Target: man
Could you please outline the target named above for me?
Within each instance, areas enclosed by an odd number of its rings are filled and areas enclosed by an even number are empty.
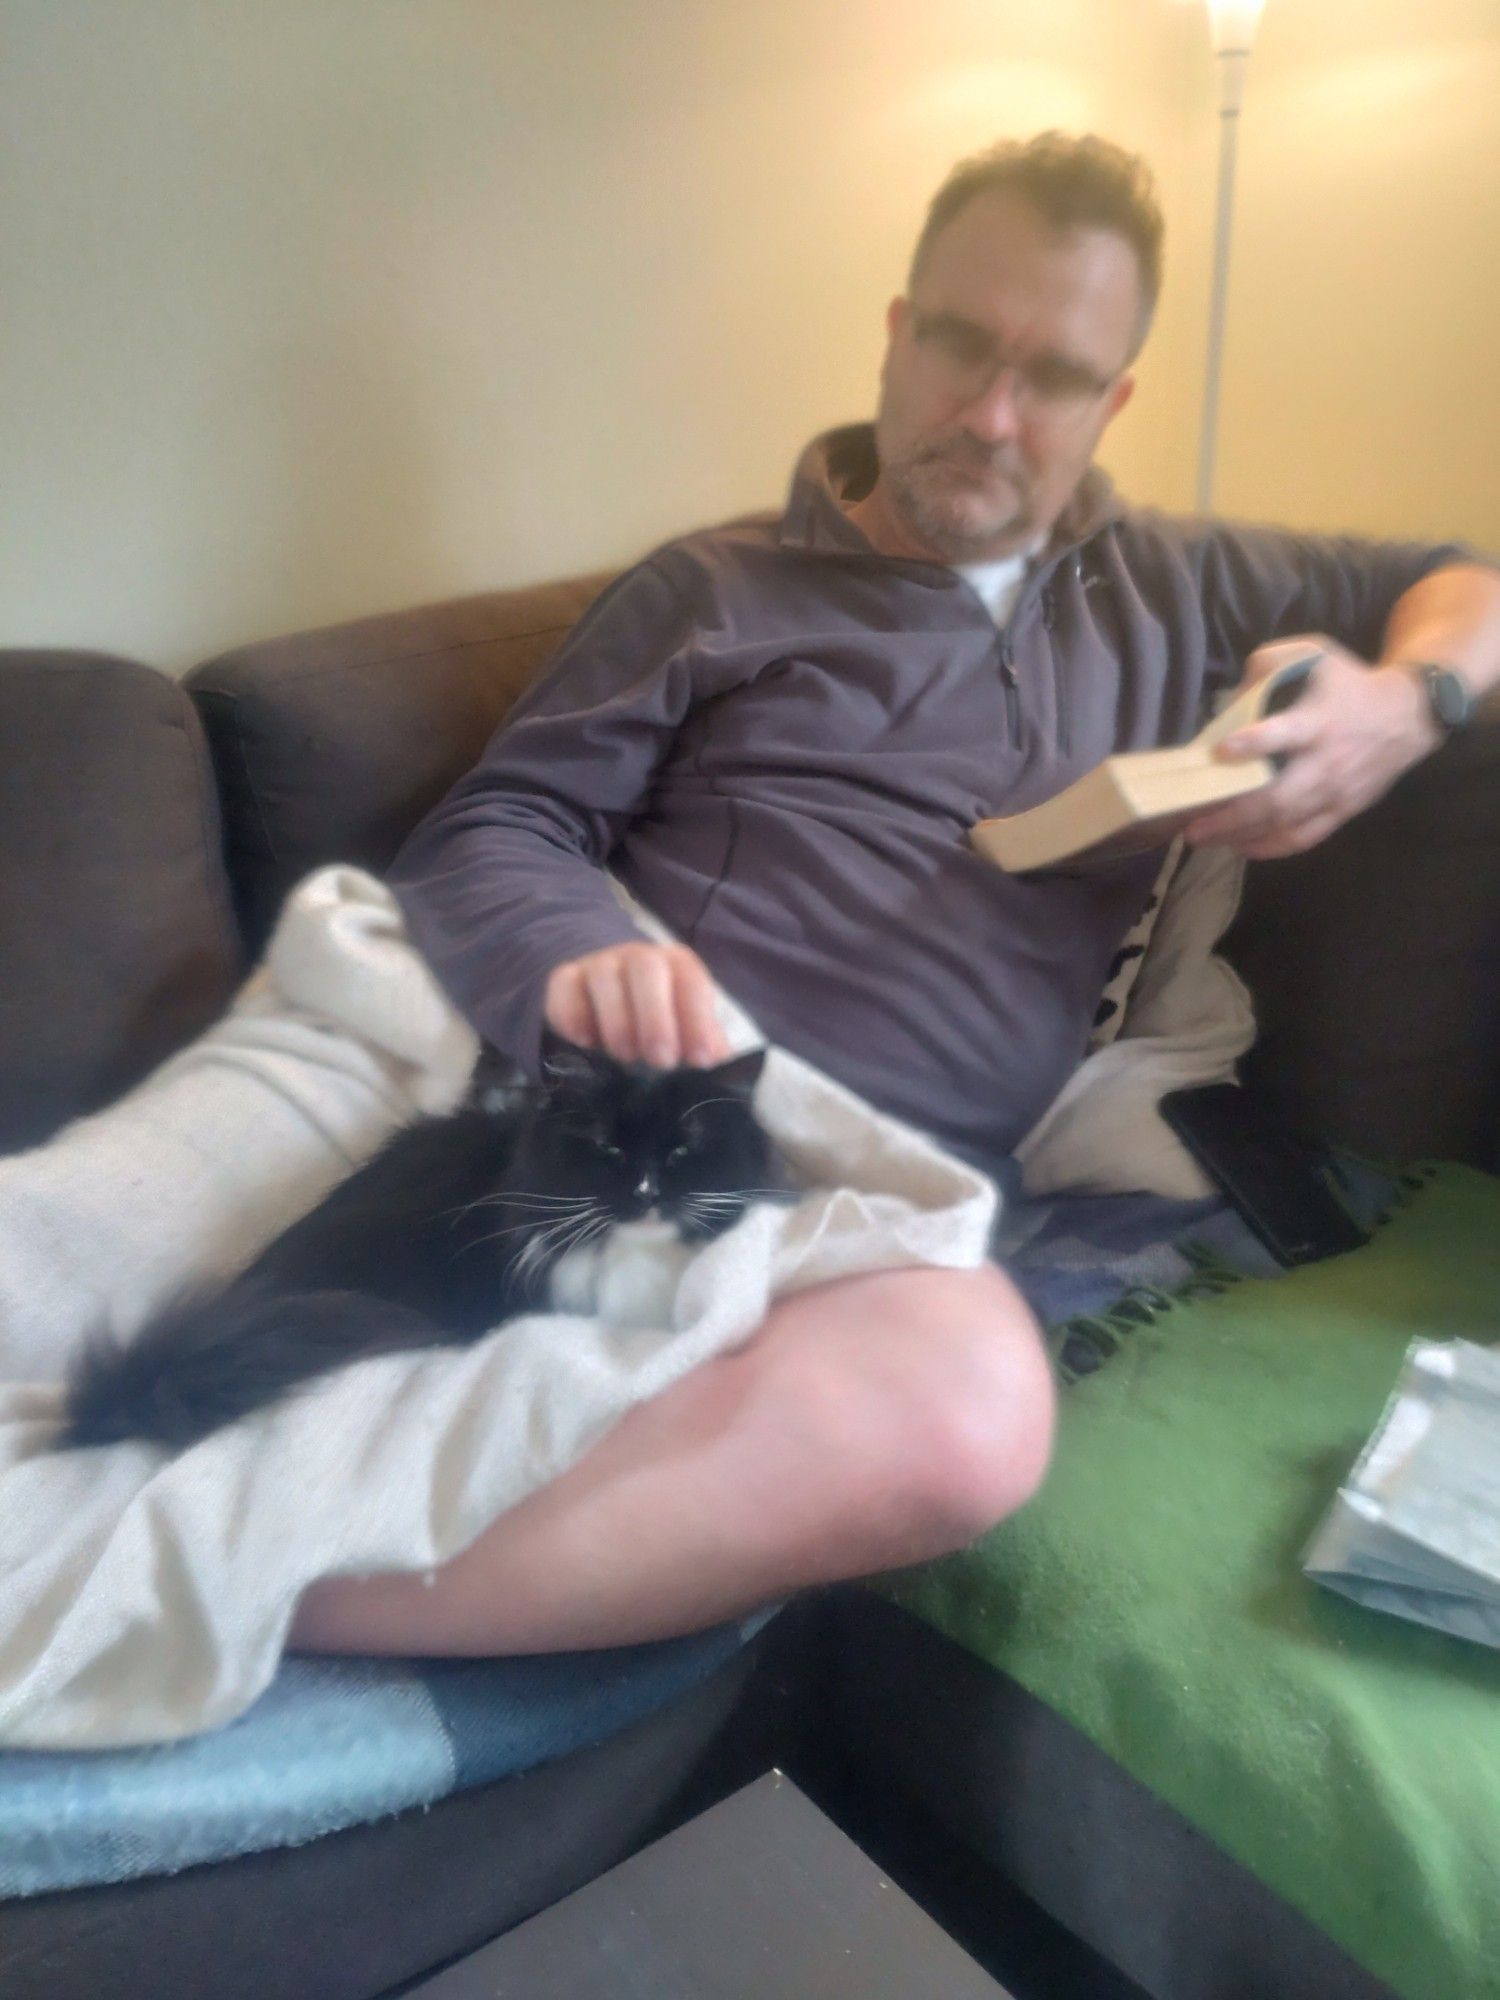
[[[1322,654],[1312,689],[1295,708],[1246,732],[1238,748],[1291,753],[1273,787],[1203,815],[1188,832],[1263,857],[1309,846],[1373,800],[1500,677],[1500,580],[1455,550],[1328,540],[1170,521],[1123,507],[1090,461],[1104,429],[1126,403],[1159,286],[1161,221],[1144,168],[1104,142],[1051,135],[961,165],[932,203],[904,296],[891,303],[878,420],[817,439],[800,461],[786,515],[680,539],[629,572],[593,607],[466,777],[411,839],[392,877],[413,932],[452,994],[490,1040],[530,1064],[545,1020],[576,1040],[659,1065],[717,1060],[710,974],[747,1005],[769,1036],[996,1171],[1079,1062],[1112,952],[1145,901],[1158,856],[1009,879],[977,859],[963,837],[975,818],[1036,803],[1114,750],[1186,739],[1218,691],[1267,669],[1269,641],[1306,638]],[[335,1648],[492,1652],[617,1643],[701,1626],[804,1585],[908,1562],[962,1543],[1023,1503],[1043,1476],[1053,1398],[1037,1327],[1003,1272],[900,1271],[829,1284],[780,1302],[752,1341],[630,1415],[569,1473],[502,1518],[428,1588],[398,1577],[315,1585],[299,1614],[294,1643]],[[605,862],[681,942],[644,941],[611,896]]]

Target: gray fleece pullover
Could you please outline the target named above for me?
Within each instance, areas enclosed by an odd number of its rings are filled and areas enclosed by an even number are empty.
[[[1001,630],[953,567],[879,555],[843,510],[875,477],[873,428],[856,424],[816,439],[799,460],[786,510],[673,540],[611,584],[505,719],[478,763],[411,835],[390,876],[413,935],[455,1001],[488,1040],[534,1070],[547,974],[563,960],[638,937],[601,873],[605,864],[698,955],[768,1034],[877,1104],[993,1170],[1035,1122],[1082,1058],[1112,955],[1148,897],[1158,853],[1008,878],[968,848],[972,821],[1041,802],[1114,751],[1186,741],[1258,643],[1317,630],[1372,658],[1395,600],[1422,575],[1465,551],[1184,521],[1121,505],[1102,472],[1086,474]]]

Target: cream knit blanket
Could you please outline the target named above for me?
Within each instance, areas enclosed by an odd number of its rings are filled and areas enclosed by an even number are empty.
[[[506,1509],[569,1467],[631,1407],[748,1337],[775,1296],[840,1276],[902,1265],[976,1267],[984,1258],[997,1198],[988,1180],[780,1048],[770,1050],[755,1096],[757,1114],[810,1191],[795,1207],[760,1206],[687,1260],[660,1324],[612,1327],[590,1317],[534,1316],[510,1323],[473,1347],[368,1359],[172,1458],[140,1443],[59,1454],[50,1448],[68,1356],[101,1320],[127,1336],[182,1282],[235,1270],[406,1120],[456,1103],[476,1057],[476,1040],[408,942],[391,895],[362,871],[336,866],[309,877],[290,899],[264,961],[224,1019],[124,1099],[33,1152],[0,1161],[0,1744],[45,1748],[114,1746],[174,1739],[232,1720],[267,1687],[303,1587],[325,1574],[428,1570],[452,1557]],[[721,1018],[736,1053],[761,1040],[749,1018],[721,995]]]

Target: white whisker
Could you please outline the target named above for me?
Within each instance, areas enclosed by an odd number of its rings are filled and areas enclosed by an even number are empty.
[[[472,1247],[496,1240],[504,1235],[526,1232],[540,1238],[545,1238],[574,1222],[590,1220],[598,1210],[597,1203],[589,1201],[574,1207],[566,1213],[541,1220],[530,1218],[503,1227],[476,1240]]]
[[[532,1272],[545,1261],[549,1263],[558,1262],[572,1250],[585,1244],[610,1227],[611,1219],[607,1214],[594,1214],[574,1219],[570,1225],[555,1225],[541,1232],[522,1247],[512,1267],[514,1275]],[[558,1240],[548,1243],[546,1238],[559,1232]]]
[[[732,1192],[700,1191],[684,1198],[700,1202],[726,1206],[737,1205],[758,1197],[790,1192],[783,1189],[754,1187]]]
[[[596,1199],[592,1195],[581,1193],[572,1195],[542,1194],[529,1191],[508,1191],[495,1198],[516,1205],[529,1204],[540,1207],[551,1207],[571,1205]]]
[[[455,1219],[481,1208],[510,1206],[549,1209],[571,1206],[593,1199],[589,1196],[546,1195],[529,1191],[502,1191],[480,1197],[441,1214]]]

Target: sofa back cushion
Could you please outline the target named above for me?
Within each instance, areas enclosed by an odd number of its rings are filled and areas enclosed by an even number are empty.
[[[196,668],[184,683],[203,716],[219,778],[228,865],[243,933],[252,951],[262,946],[288,889],[311,869],[338,860],[383,873],[413,826],[476,760],[505,711],[610,577],[602,574],[549,585],[486,594],[356,621],[237,649]]]
[[[215,793],[199,716],[177,683],[139,663],[97,654],[52,651],[0,651],[0,1152],[26,1148],[130,1086],[223,1010],[243,969],[221,857]]]
[[[1403,779],[1378,805],[1306,857],[1250,866],[1243,909],[1224,947],[1253,992],[1262,1033],[1246,1072],[1312,1127],[1390,1159],[1435,1153],[1485,1164],[1500,1160],[1500,725],[1480,726]],[[231,876],[248,941],[258,949],[288,888],[309,869],[336,859],[383,871],[414,824],[476,759],[508,707],[609,577],[601,575],[464,599],[247,647],[197,669],[186,683],[203,712],[220,778]]]
[[[1259,1034],[1244,1071],[1311,1126],[1383,1158],[1448,1157],[1500,1170],[1500,722],[1487,718],[1409,772],[1373,807],[1306,854],[1249,866],[1241,910],[1223,945],[1255,998]]]

